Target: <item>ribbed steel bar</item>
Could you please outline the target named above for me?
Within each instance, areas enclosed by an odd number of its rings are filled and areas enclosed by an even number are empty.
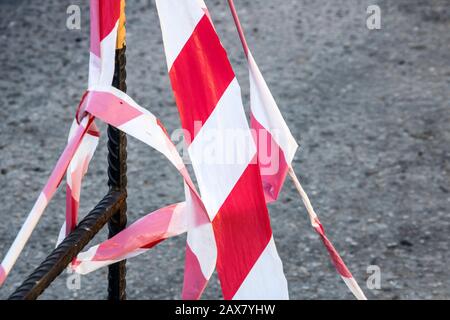
[[[42,292],[49,286],[56,277],[62,273],[69,264],[77,255],[103,227],[124,203],[127,195],[118,191],[114,191],[105,196],[93,210],[80,222],[76,228],[41,264],[22,284],[9,298],[12,300],[32,300],[37,299]]]
[[[127,165],[126,161],[127,159],[127,138],[125,134],[116,128],[108,126],[108,165],[109,186],[111,191],[119,191],[126,194],[127,182],[127,175],[126,177]],[[126,299],[126,260],[109,266],[108,279],[109,283],[108,288],[108,300],[122,300]],[[125,47],[116,50],[116,64],[113,85],[121,91],[126,92],[126,72],[125,68],[126,64]],[[125,200],[122,205],[112,217],[108,223],[110,239],[125,228],[127,223],[127,214],[126,216],[127,205]]]

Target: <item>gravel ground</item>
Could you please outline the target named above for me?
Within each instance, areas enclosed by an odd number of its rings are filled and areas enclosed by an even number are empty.
[[[433,299],[450,298],[450,277],[448,248],[450,244],[450,218],[447,212],[450,202],[450,127],[449,123],[450,41],[450,7],[447,1],[409,0],[236,0],[237,6],[255,56],[295,136],[299,138],[301,147],[295,160],[296,169],[334,243],[370,299]],[[87,82],[88,50],[88,9],[84,0],[1,0],[0,5],[0,38],[5,49],[1,57],[2,75],[0,82],[0,200],[0,256],[4,255],[34,202],[65,144],[70,123]],[[291,183],[287,183],[278,203],[270,207],[274,233],[290,286],[292,299],[352,299],[351,295],[334,271],[320,241],[309,226],[305,211]],[[128,94],[161,118],[170,130],[179,128],[179,120],[167,76],[160,31],[154,1],[134,0],[128,4]],[[129,222],[157,208],[183,199],[182,184],[176,172],[159,154],[130,138],[129,145]],[[165,242],[149,253],[128,262],[128,299],[179,299],[182,285],[185,236]],[[0,293],[0,298],[6,298],[51,250],[64,217],[64,193],[61,189],[45,213],[24,252]],[[208,0],[208,4],[219,33],[229,54],[248,102],[248,83],[244,59],[225,0]],[[106,270],[101,270],[81,279],[81,290],[71,291],[66,288],[67,273],[60,276],[43,295],[43,299],[103,299],[106,294]],[[81,212],[88,212],[107,191],[105,129],[102,124],[102,140],[84,184]],[[382,8],[382,31],[369,31],[366,27],[366,7],[376,3]],[[65,29],[66,7],[78,3],[82,9],[82,30]],[[368,265],[378,265],[382,272],[381,290],[365,289]],[[220,288],[216,275],[205,293],[205,298],[221,298]],[[103,231],[93,240],[96,244],[107,236]]]

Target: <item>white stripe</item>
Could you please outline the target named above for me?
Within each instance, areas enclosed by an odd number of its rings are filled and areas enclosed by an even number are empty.
[[[74,136],[79,125],[78,124],[76,120],[77,119],[74,119],[70,128],[68,138],[68,142],[70,142],[70,141]]]
[[[67,171],[67,184],[72,187],[73,185],[72,177],[72,173],[76,171],[80,165],[87,165],[91,161],[97,147],[99,141],[98,137],[93,136],[87,133],[81,142],[79,147],[71,161]],[[87,167],[85,167],[82,172],[83,176],[86,174]],[[73,196],[75,199],[79,199],[79,193]],[[74,192],[78,192],[80,190],[73,190]]]
[[[204,1],[202,0],[197,0],[198,5],[203,9],[207,9],[207,7]]]
[[[277,252],[273,237],[261,255],[233,298],[233,300],[288,300],[289,298],[287,281],[284,274],[281,260]]]
[[[94,54],[95,53],[90,52],[89,71],[89,78],[88,82],[89,84],[89,88],[93,86],[98,84],[99,82],[101,71],[101,61],[99,57]]]
[[[32,232],[36,226],[46,207],[48,202],[43,191],[39,196],[35,204],[29,214],[27,218],[16,237],[7,254],[2,262],[2,265],[7,275],[10,272],[20,253],[23,249]]]
[[[79,258],[84,254],[80,254],[77,259],[80,260],[84,260],[80,264],[75,267],[74,270],[76,273],[84,275],[88,274],[99,269],[121,261],[127,259],[133,258],[149,251],[149,249],[137,249],[124,256],[120,258],[115,260],[99,261],[91,261],[93,256],[90,257],[86,255],[81,259]],[[95,256],[95,251],[97,250],[98,246],[90,249],[89,251],[95,249],[94,254]],[[84,253],[87,254],[88,252]],[[92,254],[92,252],[89,253]]]
[[[170,70],[174,62],[182,49],[191,36],[198,23],[204,15],[204,11],[199,6],[197,0],[156,0],[157,9],[159,14],[165,50],[168,69]]]
[[[55,245],[55,249],[56,248],[63,242],[66,237],[66,221],[65,221],[60,229],[57,240]]]
[[[187,232],[187,225],[186,206],[186,202],[185,202],[178,204],[175,208],[172,214],[165,236],[168,238],[174,237],[184,233]]]
[[[367,300],[366,296],[365,295],[359,286],[354,278],[350,278],[342,277],[341,275],[341,277],[347,286],[354,295],[358,300]]]
[[[205,279],[209,280],[213,273],[215,269],[217,258],[217,250],[213,228],[211,223],[208,223],[201,226],[195,228],[189,229],[187,237],[187,242],[190,248],[193,253],[197,258],[201,268],[203,274]]]
[[[139,112],[143,114],[122,125],[117,128],[128,134],[154,148],[158,151],[165,155],[178,170],[184,167],[183,161],[175,147],[163,130],[157,123],[157,118],[150,112],[141,106],[125,93],[109,85],[99,85],[91,88],[90,91],[104,92],[109,93],[124,101]]]
[[[72,198],[73,198],[79,202],[80,198],[80,194],[81,190],[76,190],[74,187],[74,182],[72,179],[72,173],[76,171],[79,166],[83,165],[87,166],[82,169],[83,170],[81,179],[83,178],[87,171],[89,163],[92,159],[98,145],[99,137],[93,136],[87,133],[82,140],[79,147],[71,161],[67,170],[66,179],[66,183],[70,188],[72,192],[71,193]],[[65,221],[59,232],[55,247],[58,247],[61,243],[66,237],[66,223]],[[74,120],[72,127],[69,134],[69,141],[73,136],[78,126],[77,122]],[[81,180],[78,185],[81,187]]]
[[[97,245],[92,247],[87,251],[83,252],[82,252],[78,254],[76,259],[83,262],[87,261],[91,261],[94,258],[97,251],[99,247],[99,245]]]
[[[208,221],[203,209],[199,207],[199,205],[195,203],[190,190],[185,182],[185,193],[187,212],[186,212],[188,220],[188,228],[187,243],[189,247],[198,260],[205,279],[209,280],[215,269],[217,258],[217,248],[212,224]]]
[[[117,33],[119,21],[117,21],[113,29],[108,36],[104,38],[100,45],[101,49],[101,72],[99,80],[99,85],[111,85],[113,80],[114,73],[115,67],[115,54],[117,38]]]
[[[283,151],[286,160],[289,165],[291,164],[294,158],[298,145],[291,133],[261,73],[250,51],[249,53],[248,62],[249,60],[250,82],[251,106],[252,113],[256,120],[268,131],[272,134],[274,140],[280,147]]]
[[[79,126],[76,120],[77,119],[73,120],[71,127],[69,131],[68,140],[69,143],[71,139],[72,139],[76,132]],[[67,173],[66,175],[67,183],[70,186],[74,185],[72,183],[71,175]],[[69,167],[69,169],[72,164],[73,162],[73,158],[69,165]],[[67,172],[71,172],[70,171],[68,168]],[[81,144],[80,145],[81,147]],[[78,154],[78,151],[77,152]]]
[[[212,221],[256,153],[256,149],[243,108],[239,83],[234,78],[208,119],[199,132],[189,148],[189,152],[202,196],[203,202]]]
[[[178,170],[184,166],[182,161],[174,146],[168,141],[168,137],[157,123],[155,118],[147,114],[143,114],[118,127],[120,130],[132,136],[157,150],[169,159]]]
[[[213,229],[212,225],[200,204],[196,202],[188,185],[185,183],[186,214],[188,225],[187,243],[191,251],[197,258],[204,278],[208,281],[214,272],[217,260],[217,248]]]

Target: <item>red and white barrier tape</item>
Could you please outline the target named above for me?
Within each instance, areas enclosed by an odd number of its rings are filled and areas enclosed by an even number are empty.
[[[294,155],[298,147],[276,103],[274,98],[255,61],[248,46],[233,0],[228,1],[242,44],[248,59],[250,79],[252,126],[260,133],[262,129],[267,131],[267,135],[257,134],[258,138],[267,136],[268,141],[259,141],[257,146],[272,146],[269,152],[272,161],[268,164],[272,166],[274,162],[280,163],[279,169],[275,174],[263,175],[263,181],[266,193],[266,199],[273,200],[277,198],[288,172],[292,178],[296,187],[300,194],[311,220],[311,224],[322,240],[327,250],[336,269],[350,290],[358,300],[367,300],[364,294],[342,259],[332,244],[327,237],[323,228],[313,208],[307,195],[296,176],[292,166]],[[265,154],[259,152],[260,157]],[[263,173],[265,168],[261,168]]]
[[[84,136],[92,123],[93,119],[90,115],[83,119],[77,128],[72,138],[64,150],[52,172],[50,177],[29,214],[27,218],[7,253],[0,265],[0,286],[2,285],[30,237],[32,232],[36,226],[49,202],[52,198],[56,191],[58,186],[63,178],[71,160],[75,154]]]
[[[138,139],[165,155],[178,170],[184,179],[186,201],[160,209],[141,219],[115,237],[79,255],[73,265],[78,273],[87,273],[106,265],[141,254],[161,241],[188,231],[186,251],[186,264],[183,299],[199,299],[217,264],[225,299],[288,299],[287,284],[273,239],[266,202],[276,201],[288,171],[292,177],[310,216],[313,227],[321,237],[340,275],[358,299],[366,298],[328,238],[291,166],[297,146],[246,43],[232,0],[229,1],[249,63],[252,108],[251,126],[259,133],[256,137],[257,148],[249,135],[250,152],[242,163],[226,164],[203,162],[203,152],[213,137],[214,144],[233,154],[240,153],[236,145],[227,141],[226,130],[250,131],[243,109],[239,86],[225,52],[216,33],[206,6],[202,0],[156,0],[162,28],[169,73],[183,127],[193,139],[189,146],[189,152],[203,198],[199,196],[179,155],[160,121],[122,92],[111,87],[118,22],[120,14],[119,1],[109,0],[91,0],[91,35],[90,88],[79,107],[84,118],[73,126],[68,144],[48,182],[0,267],[0,286],[5,279],[23,248],[67,169],[67,195],[66,226],[58,241],[76,226],[82,179],[98,143],[98,131],[93,123],[94,116]],[[261,157],[260,145],[272,148],[264,155],[270,158],[270,167],[276,161],[280,166],[276,172],[266,173],[263,161],[255,162],[256,157]],[[212,131],[221,138],[208,136]]]
[[[98,1],[100,0],[90,0],[90,50],[89,73],[89,87],[97,85],[104,85],[108,86],[112,84],[115,65],[115,57],[116,43],[120,13],[120,1],[114,0]],[[77,223],[82,180],[98,144],[99,132],[94,123],[84,138],[77,153],[72,160],[67,171],[66,190],[66,220],[60,231],[56,245],[57,247],[64,239],[75,227]],[[82,116],[79,106],[72,128],[74,128],[79,120]]]
[[[86,95],[81,109],[132,136],[162,153],[178,170],[184,179],[186,194],[186,201],[182,205],[170,206],[159,210],[147,216],[150,221],[173,221],[169,226],[178,232],[171,231],[171,229],[160,229],[158,224],[146,224],[146,219],[140,220],[133,225],[131,230],[146,230],[143,234],[137,233],[140,241],[132,243],[139,244],[131,250],[127,243],[120,242],[124,239],[130,240],[135,233],[124,230],[125,235],[122,239],[122,234],[89,251],[91,253],[79,255],[75,263],[77,271],[86,272],[82,270],[94,270],[99,266],[103,265],[98,263],[106,258],[110,261],[121,260],[143,252],[151,243],[161,241],[170,236],[177,235],[188,230],[190,234],[195,229],[203,230],[210,222],[202,201],[175,146],[170,139],[160,121],[152,114],[140,106],[126,94],[112,87],[99,87],[92,88]],[[192,285],[190,280],[186,279],[186,288],[183,295],[195,298],[200,296],[202,292],[191,292],[196,286]],[[103,249],[113,247],[119,249],[115,252],[104,253]],[[187,252],[193,251],[188,239]],[[175,219],[181,215],[185,215],[185,220]],[[211,275],[207,274],[204,278],[206,282]],[[137,252],[129,252],[133,249]]]

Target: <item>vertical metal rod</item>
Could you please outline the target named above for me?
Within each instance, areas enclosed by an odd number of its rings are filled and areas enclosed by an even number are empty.
[[[120,191],[126,193],[127,183],[127,178],[126,174],[127,168],[127,138],[125,134],[116,128],[108,126],[108,175],[109,179],[108,183],[110,190]],[[125,93],[127,89],[126,84],[125,27],[125,0],[121,0],[121,15],[119,23],[119,28],[117,44],[115,72],[113,82],[113,86]],[[109,266],[108,279],[108,300],[126,300],[126,260]],[[109,238],[113,237],[121,231],[126,228],[127,220],[127,205],[125,200],[119,210],[113,215],[108,224],[109,230]]]

